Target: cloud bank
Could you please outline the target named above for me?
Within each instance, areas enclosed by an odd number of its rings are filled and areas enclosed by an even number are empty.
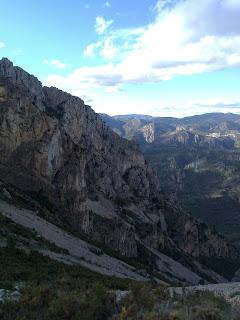
[[[88,82],[95,85],[104,86],[115,86],[125,83],[136,83],[153,82],[167,80],[177,75],[189,75],[197,73],[207,72],[240,65],[240,0],[202,0],[196,4],[196,0],[182,0],[169,9],[167,5],[170,1],[158,1],[156,8],[156,18],[152,23],[140,29],[138,33],[136,29],[122,30],[117,30],[108,33],[101,39],[95,43],[88,45],[85,50],[85,56],[101,55],[111,61],[96,67],[79,68],[67,77],[58,80],[70,82],[77,77],[79,84]],[[100,35],[104,34],[113,22],[112,19],[108,21],[99,16],[96,20],[96,32]]]
[[[190,75],[220,70],[240,66],[240,0],[203,0],[196,2],[196,0],[160,0],[155,7],[155,16],[152,23],[137,29],[115,29],[113,20],[107,20],[100,16],[96,18],[95,30],[99,37],[98,41],[87,46],[84,52],[85,57],[91,59],[100,58],[103,63],[77,69],[67,76],[52,75],[47,78],[47,84],[54,85],[67,90],[75,94],[83,92],[86,88],[102,88],[108,91],[116,90],[128,84],[154,83],[169,80],[177,76]]]
[[[96,19],[95,27],[96,33],[100,35],[104,34],[106,30],[110,27],[113,22],[113,20],[105,20],[104,17],[101,16],[97,16]]]

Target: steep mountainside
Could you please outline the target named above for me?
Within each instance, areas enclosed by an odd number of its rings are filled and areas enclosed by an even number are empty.
[[[144,119],[140,121],[134,116],[132,118],[114,117],[114,121],[118,123],[118,129],[123,131],[122,136],[137,140],[146,157],[157,170],[164,190],[175,193],[178,200],[182,202],[185,208],[209,224],[216,226],[217,230],[223,234],[236,244],[240,244],[240,192],[239,188],[240,174],[239,168],[240,150],[240,115],[231,114],[214,113],[180,119],[172,118],[156,118],[149,120]],[[146,139],[150,126],[152,139]],[[131,124],[138,121],[137,128]],[[103,119],[112,127],[107,118]]]
[[[182,277],[168,266],[168,274],[163,264],[160,252],[164,252],[178,259],[203,278],[211,278],[217,281],[217,275],[211,274],[193,259],[218,259],[222,264],[240,257],[238,251],[215,232],[185,212],[170,198],[161,193],[158,179],[135,143],[122,138],[106,126],[99,116],[79,98],[70,95],[55,88],[43,87],[37,79],[20,68],[16,67],[7,59],[1,59],[0,64],[0,181],[5,190],[14,190],[23,197],[29,197],[51,208],[50,218],[54,221],[60,221],[81,237],[131,262],[139,264],[157,277],[163,277],[163,270],[167,280],[174,278],[180,281],[188,281],[187,277]],[[154,139],[151,128],[145,133],[147,141]]]

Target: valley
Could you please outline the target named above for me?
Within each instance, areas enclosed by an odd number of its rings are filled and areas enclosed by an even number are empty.
[[[165,192],[174,194],[177,200],[187,210],[197,217],[211,226],[216,227],[217,231],[225,235],[234,245],[239,245],[240,215],[239,163],[240,155],[240,116],[236,114],[219,114],[208,114],[179,119],[175,118],[154,118],[135,115],[117,117],[113,117],[114,122],[103,114],[103,118],[111,128],[127,139],[133,139],[138,142],[145,156],[157,171],[162,188]]]

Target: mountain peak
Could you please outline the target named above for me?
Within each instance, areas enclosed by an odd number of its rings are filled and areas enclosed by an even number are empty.
[[[8,72],[6,71],[10,69],[13,68],[13,64],[8,58],[4,57],[0,60],[0,72],[3,73],[5,72],[6,73]]]
[[[33,98],[34,97],[38,102],[38,106],[43,109],[43,104],[44,96],[42,88],[42,83],[34,76],[30,74],[21,68],[14,65],[9,59],[4,57],[0,61],[0,77],[4,78],[8,78],[13,84],[15,84],[26,87]]]

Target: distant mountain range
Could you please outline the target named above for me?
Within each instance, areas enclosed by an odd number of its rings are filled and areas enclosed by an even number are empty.
[[[155,168],[160,178],[161,186],[164,191],[173,193],[182,204],[185,209],[190,211],[198,218],[213,226],[235,244],[240,245],[240,115],[229,113],[211,113],[179,119],[175,118],[150,117],[143,115],[131,115],[110,117],[106,115],[101,115],[106,124],[123,137],[137,141],[146,157]]]

